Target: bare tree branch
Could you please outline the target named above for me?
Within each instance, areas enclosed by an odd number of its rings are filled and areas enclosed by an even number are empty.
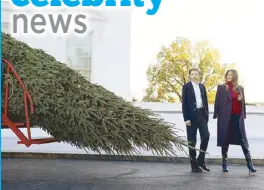
[[[175,87],[175,86],[171,84],[173,83],[171,83],[165,79],[163,77],[164,82],[165,82],[172,88],[174,93],[176,93],[180,100],[182,99],[181,95]]]

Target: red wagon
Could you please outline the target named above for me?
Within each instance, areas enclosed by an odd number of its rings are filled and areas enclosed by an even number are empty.
[[[23,123],[19,123],[11,121],[11,120],[8,116],[9,94],[9,84],[4,84],[2,81],[3,87],[4,97],[2,101],[4,101],[4,109],[2,115],[2,129],[7,128],[11,129],[19,139],[18,144],[23,144],[27,147],[31,146],[33,144],[44,144],[58,141],[54,138],[53,138],[32,139],[31,134],[30,118],[30,114],[34,114],[34,107],[32,99],[30,94],[26,88],[23,82],[11,63],[6,60],[2,58],[2,65],[6,67],[3,71],[2,76],[6,75],[11,74],[13,74],[15,78],[16,78],[21,88],[23,89],[24,93],[24,98],[25,118],[25,122]],[[26,135],[19,129],[21,128],[26,128],[27,130],[27,135]],[[6,77],[1,77],[3,81]]]

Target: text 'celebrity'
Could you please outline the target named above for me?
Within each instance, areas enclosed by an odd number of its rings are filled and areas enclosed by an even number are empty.
[[[12,0],[12,1],[14,5],[19,7],[23,7],[27,6],[31,4],[37,7],[44,7],[48,6],[55,7],[59,7],[63,5],[63,4],[69,7],[78,7],[76,6],[89,7],[89,6],[98,7],[104,5],[107,7],[113,7],[118,6],[116,0],[49,0],[51,1],[45,0]],[[145,0],[124,0],[120,0],[120,6],[123,7],[135,6],[138,7],[144,7],[145,5]],[[152,15],[156,14],[160,6],[162,0],[147,0],[152,3],[152,8],[148,8],[146,12],[147,15]],[[132,6],[132,1],[133,1],[133,5]]]

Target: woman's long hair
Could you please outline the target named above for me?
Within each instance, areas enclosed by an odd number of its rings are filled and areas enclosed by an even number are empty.
[[[233,69],[230,69],[229,71],[228,69],[225,75],[225,83],[228,89],[227,82],[227,76],[229,72],[232,72],[232,80],[233,90],[237,92],[238,90],[239,85],[238,82],[238,74],[237,70]]]

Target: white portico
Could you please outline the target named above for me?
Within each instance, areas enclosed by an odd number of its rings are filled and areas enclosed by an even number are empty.
[[[119,9],[87,9],[88,21],[89,23],[87,35],[79,37],[73,34],[65,36],[55,36],[48,33],[40,36],[25,34],[12,34],[13,29],[12,20],[13,13],[17,14],[26,13],[29,18],[38,13],[37,9],[30,8],[16,9],[10,2],[4,1],[2,3],[2,21],[1,23],[3,32],[10,33],[17,39],[26,43],[32,47],[42,49],[49,54],[55,57],[59,61],[65,63],[72,68],[81,72],[89,80],[94,83],[100,84],[109,90],[126,99],[130,100],[129,83],[130,50],[131,18],[131,12],[127,9],[123,10]],[[62,9],[65,15],[66,9]],[[84,14],[83,8],[80,14]],[[22,24],[22,20],[19,20],[20,24]]]

